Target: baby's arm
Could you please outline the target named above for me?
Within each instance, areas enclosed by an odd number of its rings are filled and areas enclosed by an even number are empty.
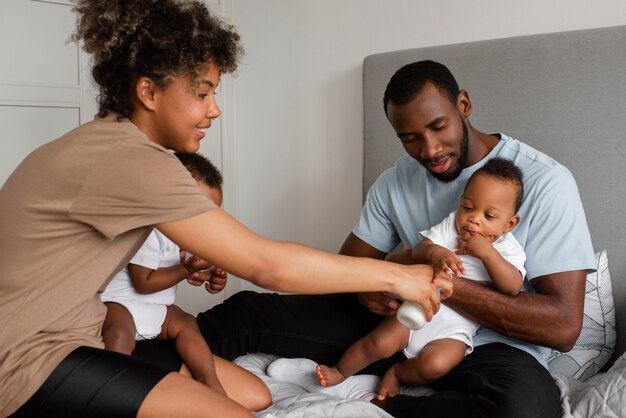
[[[424,238],[420,243],[415,246],[412,253],[414,261],[417,263],[429,264],[433,266],[436,273],[443,273],[448,277],[450,271],[457,276],[464,276],[466,273],[462,262],[455,252],[434,243],[429,238]]]
[[[496,289],[505,294],[513,296],[517,295],[521,290],[523,279],[519,270],[512,264],[507,261],[493,246],[490,240],[478,234],[466,233],[461,234],[459,242],[459,250],[456,251],[457,254],[465,254],[476,257],[481,260],[490,278]]]
[[[136,264],[130,263],[128,266],[129,274],[134,287],[139,293],[144,294],[154,293],[171,287],[195,273],[211,266],[207,262],[196,257],[192,257],[181,262],[181,263],[168,267],[157,268],[156,270]]]

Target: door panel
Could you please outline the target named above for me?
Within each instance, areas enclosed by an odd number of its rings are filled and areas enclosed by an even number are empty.
[[[92,119],[97,111],[95,100],[97,93],[90,76],[89,57],[84,54],[77,43],[70,41],[76,18],[72,10],[72,3],[66,0],[0,0],[0,148],[0,186],[26,155],[39,146]],[[210,295],[202,288],[181,284],[176,301],[182,308],[194,314],[222,301],[228,290],[216,295]],[[202,143],[200,151],[222,170],[222,118],[215,120]],[[217,15],[222,16],[223,0],[205,0],[208,7]],[[217,96],[218,106],[223,107],[224,95]],[[231,278],[228,288],[237,290]],[[225,188],[225,196],[230,192]]]

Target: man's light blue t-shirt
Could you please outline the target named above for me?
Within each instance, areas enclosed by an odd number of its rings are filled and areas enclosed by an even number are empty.
[[[501,140],[483,160],[463,170],[457,179],[449,183],[441,182],[413,158],[406,156],[398,160],[394,166],[382,173],[370,189],[358,223],[352,231],[357,237],[381,251],[390,253],[399,243],[413,247],[420,241],[419,232],[439,223],[451,212],[457,209],[462,192],[470,176],[490,158],[499,157],[511,160],[523,171],[524,199],[518,214],[521,218],[513,233],[526,252],[527,258],[525,266],[527,271],[523,290],[533,292],[529,280],[547,274],[575,270],[594,271],[594,252],[577,186],[569,170],[551,158],[527,145],[499,133]],[[508,338],[481,326],[474,339],[475,346],[496,342],[503,342],[528,352],[545,366],[550,349]]]

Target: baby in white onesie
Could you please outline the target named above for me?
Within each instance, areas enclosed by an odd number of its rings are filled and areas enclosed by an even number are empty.
[[[448,276],[452,274],[484,282],[507,294],[515,295],[521,291],[524,275],[525,252],[511,232],[520,219],[517,213],[523,198],[522,172],[511,161],[495,157],[476,171],[468,181],[457,210],[449,215],[444,221],[429,230],[421,232],[422,240],[414,249],[408,249],[413,263],[432,264],[436,274]],[[372,332],[349,347],[335,366],[316,365],[316,372],[320,385],[325,387],[334,386],[375,361],[386,358],[403,349],[406,359],[395,364],[384,374],[377,389],[378,399],[398,395],[400,385],[424,385],[436,381],[461,362],[464,356],[473,350],[473,337],[479,325],[442,304],[438,313],[421,329],[414,331],[403,326],[395,316],[388,317]],[[300,384],[299,380],[304,375],[298,367],[311,368],[310,362],[302,359],[278,359],[267,368],[270,376]]]
[[[107,307],[107,313],[103,326],[102,334],[106,349],[130,355],[134,349],[136,340],[151,339],[175,340],[177,350],[195,379],[221,393],[226,395],[215,373],[213,356],[193,317],[174,304],[177,284],[184,280],[199,287],[203,282],[209,293],[217,293],[225,287],[227,278],[224,271],[195,256],[187,256],[178,246],[155,228],[128,265],[114,277],[100,297]],[[221,174],[206,158],[199,154],[175,153],[207,196],[218,206],[222,204]]]

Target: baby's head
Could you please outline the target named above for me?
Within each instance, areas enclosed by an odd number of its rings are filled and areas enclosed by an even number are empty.
[[[205,157],[201,154],[197,153],[187,153],[175,152],[175,155],[188,170],[209,199],[213,201],[218,206],[222,206],[222,185],[223,179],[221,174],[217,168]]]
[[[487,238],[492,242],[511,230],[518,224],[520,219],[517,213],[523,199],[523,176],[521,171],[512,161],[501,158],[492,158],[473,174],[467,183],[458,208],[456,219],[456,228],[458,233],[468,232],[477,233]]]

